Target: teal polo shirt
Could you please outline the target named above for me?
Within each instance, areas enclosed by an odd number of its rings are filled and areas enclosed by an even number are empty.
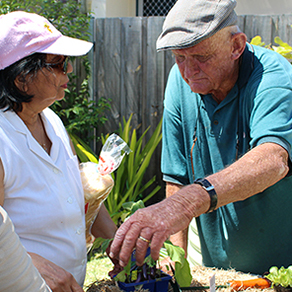
[[[193,179],[190,153],[194,136],[198,138],[193,151],[193,156],[195,179],[204,177],[217,172],[229,165],[252,148],[266,142],[272,142],[280,145],[286,149],[291,159],[292,129],[292,66],[288,61],[277,53],[267,49],[247,44],[241,59],[239,77],[236,83],[225,99],[220,104],[216,103],[210,95],[202,95],[194,93],[181,77],[178,67],[174,65],[170,73],[165,93],[163,125],[162,157],[161,166],[164,180],[184,185],[192,183]],[[260,193],[248,199],[224,206],[209,214],[204,214],[197,218],[197,223],[204,265],[221,268],[234,268],[241,271],[261,274],[269,270],[271,265],[286,266],[292,264],[292,213],[290,209],[292,205],[292,178],[288,176],[275,185]]]

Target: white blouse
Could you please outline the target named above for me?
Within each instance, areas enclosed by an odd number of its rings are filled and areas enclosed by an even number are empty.
[[[84,208],[84,199],[77,158],[72,152],[68,135],[59,117],[51,109],[45,109],[41,114],[47,134],[52,143],[50,156],[47,154],[34,138],[22,120],[12,111],[0,112],[0,156],[4,169],[4,190],[5,194],[4,203],[4,208],[9,215],[15,227],[16,232],[27,251],[35,253],[53,262],[72,274],[82,287],[85,276],[86,265],[85,221]]]

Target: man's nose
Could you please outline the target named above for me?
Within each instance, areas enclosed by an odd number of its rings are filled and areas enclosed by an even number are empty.
[[[184,73],[186,78],[189,78],[193,76],[194,75],[198,74],[200,71],[199,61],[194,58],[187,58],[185,64]]]

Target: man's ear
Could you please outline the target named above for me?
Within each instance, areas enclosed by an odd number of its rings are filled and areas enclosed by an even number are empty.
[[[232,37],[233,46],[232,47],[231,58],[234,60],[239,59],[243,52],[245,48],[247,40],[247,38],[245,34],[241,32],[234,34]]]
[[[14,82],[16,87],[22,92],[26,93],[28,89],[26,82],[26,80],[20,75],[19,75],[15,78]]]

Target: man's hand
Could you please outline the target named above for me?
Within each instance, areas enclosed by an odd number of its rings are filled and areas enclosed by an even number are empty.
[[[159,203],[150,206],[146,208],[137,210],[128,220],[121,225],[116,234],[110,249],[110,257],[119,260],[119,264],[123,267],[127,264],[134,248],[136,248],[136,259],[137,265],[142,265],[144,260],[147,249],[149,245],[147,241],[151,242],[151,255],[154,260],[158,260],[160,250],[165,240],[171,235],[187,227],[194,215],[189,207],[190,203],[180,196],[173,195],[169,198]]]
[[[150,206],[146,208],[137,210],[128,220],[121,225],[116,234],[110,250],[110,257],[119,260],[119,264],[123,267],[127,264],[134,248],[136,248],[136,264],[142,266],[148,246],[151,240],[151,255],[154,260],[159,259],[159,252],[164,242],[169,236],[187,228],[193,217],[197,217],[204,213],[206,213],[210,206],[210,197],[207,191],[197,184],[192,184],[181,188],[177,192],[161,202]],[[226,168],[219,172],[206,177],[215,188],[218,196],[217,208],[230,203],[244,200],[264,190],[286,176],[289,169],[288,164],[288,154],[286,150],[277,144],[271,143],[264,143],[254,148],[238,160]]]
[[[113,271],[112,269],[108,274],[112,279],[123,270],[123,269],[122,265],[121,267],[118,260],[110,257],[110,249],[112,241],[111,241],[109,245],[106,250],[106,252],[108,256],[114,265]]]
[[[32,259],[33,263],[39,272],[53,292],[83,292],[83,290],[76,281],[72,275],[60,267],[44,258],[34,253],[29,253]]]

